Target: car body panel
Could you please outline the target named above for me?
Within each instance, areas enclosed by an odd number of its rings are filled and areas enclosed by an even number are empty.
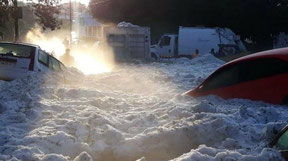
[[[285,103],[284,99],[288,97],[288,48],[282,48],[284,49],[279,49],[262,52],[243,57],[225,64],[208,77],[206,80],[193,90],[184,93],[196,97],[208,95],[217,95],[225,99],[236,98],[240,98],[263,101],[269,103],[278,104]],[[269,71],[258,69],[263,74],[267,76],[256,79],[243,81],[238,81],[238,83],[233,84],[233,79],[242,79],[243,76],[245,80],[245,72],[242,68],[246,69],[248,75],[250,70],[247,68],[250,63],[250,67],[253,67],[253,63],[257,64],[257,61],[260,62],[264,60],[267,61],[276,61],[275,64],[278,61],[282,63],[284,69],[278,73],[273,75],[269,75]],[[230,84],[212,89],[204,90],[204,87],[212,83],[213,84],[214,78],[221,77],[221,74],[226,74],[226,76],[222,78],[222,81],[229,80],[227,81],[232,81]],[[239,66],[239,71],[236,70],[233,72],[238,74],[239,78],[229,77],[229,71]],[[265,66],[268,70],[271,68],[273,74],[273,67]],[[257,70],[257,66],[255,64],[255,70]],[[283,67],[279,65],[279,68]],[[250,73],[251,76],[254,73]],[[253,71],[254,69],[249,68]],[[247,67],[245,65],[246,62]]]
[[[225,99],[235,98],[239,98],[255,100],[256,101],[260,100],[271,103],[275,104],[279,104],[282,103],[283,99],[282,98],[277,96],[278,95],[288,95],[287,90],[288,92],[288,86],[282,86],[282,84],[288,83],[288,74],[282,74],[280,75],[274,76],[267,78],[241,83],[234,85],[216,89],[204,92],[198,92],[199,88],[196,89],[188,92],[191,92],[186,94],[196,97],[208,95],[217,95]],[[275,96],[277,97],[273,97],[273,95]],[[270,85],[273,84],[273,86]]]

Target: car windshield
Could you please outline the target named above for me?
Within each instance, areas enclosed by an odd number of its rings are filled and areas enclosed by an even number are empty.
[[[286,131],[278,140],[276,144],[279,149],[282,150],[288,150],[288,131]]]
[[[22,57],[30,57],[32,50],[33,52],[33,47],[24,45],[14,44],[4,43],[0,43],[0,54],[3,55],[11,56]]]

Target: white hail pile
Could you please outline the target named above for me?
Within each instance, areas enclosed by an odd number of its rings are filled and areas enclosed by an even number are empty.
[[[163,61],[159,63],[122,65],[112,72],[93,76],[85,76],[74,71],[66,73],[65,82],[60,75],[48,74],[44,75],[32,74],[28,77],[10,82],[0,81],[0,160],[47,161],[64,161],[68,160],[81,161],[132,161],[136,160],[143,161],[161,161],[172,159],[176,161],[199,161],[218,160],[229,161],[236,160],[255,161],[282,160],[281,156],[277,150],[267,148],[267,144],[276,131],[287,122],[288,109],[283,106],[279,106],[239,99],[225,100],[215,96],[209,96],[197,99],[183,96],[181,94],[197,85],[223,63],[212,56],[205,56],[193,60],[183,59]]]

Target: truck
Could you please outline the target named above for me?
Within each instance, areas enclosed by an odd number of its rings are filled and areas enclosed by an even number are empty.
[[[104,27],[103,31],[103,35],[106,42],[109,47],[113,49],[115,61],[120,62],[124,62],[136,60],[146,60],[150,58],[150,28],[148,27],[141,27],[133,25],[126,25],[126,26],[122,24],[123,25],[114,26],[110,26]]]
[[[151,45],[151,56],[153,59],[166,58],[174,58],[183,57],[192,58],[193,55],[198,49],[199,55],[209,54],[209,53],[219,57],[231,54],[235,54],[240,52],[247,51],[239,36],[238,36],[231,30],[227,28],[217,28],[195,27],[184,27],[180,26],[179,29],[178,34],[164,34],[156,45]]]

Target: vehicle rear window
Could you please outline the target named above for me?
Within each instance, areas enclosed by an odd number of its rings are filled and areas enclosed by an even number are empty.
[[[287,73],[288,73],[288,62],[285,61],[280,59],[274,58],[260,58],[262,59],[258,59],[239,63],[236,64],[223,69],[219,71],[214,73],[211,77],[206,80],[201,88],[202,91],[206,91],[208,90],[215,89],[232,85],[245,82],[264,78],[269,77],[280,74]]]
[[[36,48],[29,46],[17,44],[4,43],[0,43],[0,54],[3,55],[19,57],[23,57],[27,58],[31,56],[31,54],[35,51],[34,49]]]

